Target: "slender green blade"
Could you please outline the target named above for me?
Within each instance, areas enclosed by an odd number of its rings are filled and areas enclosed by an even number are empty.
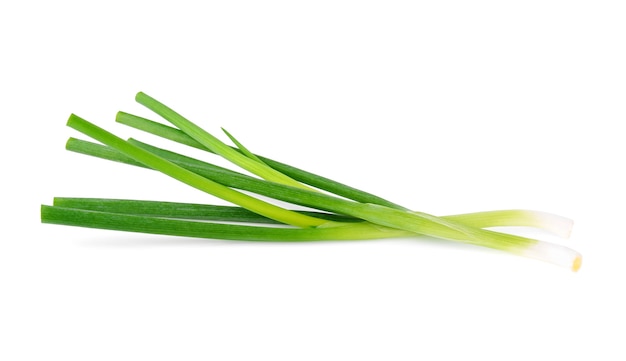
[[[276,221],[239,207],[218,205],[155,201],[119,199],[87,198],[61,197],[55,197],[52,205],[62,207],[112,213],[132,214],[137,215],[170,218],[213,221],[276,224],[282,224]],[[337,222],[358,222],[362,220],[351,217],[322,212],[302,211],[295,212],[326,220]]]
[[[277,242],[300,242],[330,240],[361,240],[387,238],[404,237],[409,236],[409,232],[381,227],[366,223],[350,223],[340,226],[325,228],[282,228],[227,224],[184,220],[126,214],[103,212],[54,206],[41,205],[41,221],[44,223],[102,229],[165,235],[214,239]]]
[[[67,150],[81,154],[97,157],[103,159],[150,169],[149,167],[127,156],[111,147],[82,140],[70,137],[66,143],[66,150]]]
[[[251,152],[242,144],[230,133],[225,129],[223,127],[222,130],[231,140],[237,147],[241,153],[250,158],[258,162],[263,163],[258,157]]]
[[[212,151],[211,151],[179,129],[128,113],[120,111],[116,116],[116,122],[126,125],[145,132],[151,134],[185,145],[213,153]]]

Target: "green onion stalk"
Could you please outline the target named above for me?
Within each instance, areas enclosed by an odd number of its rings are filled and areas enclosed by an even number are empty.
[[[132,139],[125,140],[72,113],[66,125],[102,144],[70,138],[65,146],[68,150],[121,163],[155,170],[197,189],[234,204],[227,206],[134,200],[56,197],[52,206],[42,205],[41,222],[56,224],[144,233],[232,240],[284,242],[352,240],[426,236],[496,249],[553,263],[577,271],[581,265],[581,254],[567,247],[489,229],[493,227],[522,226],[542,229],[562,237],[568,237],[572,227],[572,220],[544,212],[525,210],[501,210],[439,217],[407,208],[374,195],[335,181],[253,153],[226,130],[222,129],[235,146],[230,146],[154,98],[141,92],[135,97],[137,101],[169,122],[173,127],[124,112],[117,113],[116,121],[155,135],[218,155],[253,175],[244,174]],[[307,211],[289,209],[261,199],[257,195],[311,209]]]

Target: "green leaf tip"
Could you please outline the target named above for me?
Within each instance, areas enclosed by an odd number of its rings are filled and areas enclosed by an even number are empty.
[[[229,132],[224,128],[222,126],[222,130],[236,146],[241,152],[243,154],[249,158],[261,163],[265,164],[264,162],[251,152],[241,143]]]
[[[73,113],[71,113],[66,123],[66,126],[73,127],[73,123],[74,124],[79,121],[84,121],[84,119],[80,117]]]
[[[135,97],[135,101],[141,103],[140,99],[144,98],[142,97],[147,97],[147,94],[143,93],[145,92],[140,91],[136,93]]]

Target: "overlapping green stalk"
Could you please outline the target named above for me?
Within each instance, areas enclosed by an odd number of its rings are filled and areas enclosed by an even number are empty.
[[[136,100],[178,127],[174,128],[126,113],[119,112],[116,121],[177,142],[215,153],[261,178],[249,176],[146,144],[132,139],[125,141],[77,116],[71,115],[67,125],[104,144],[96,144],[71,138],[66,149],[102,158],[157,170],[191,186],[235,204],[240,207],[223,207],[174,203],[120,200],[57,198],[53,206],[42,206],[42,222],[149,233],[223,239],[269,241],[297,241],[363,239],[403,237],[422,235],[478,245],[544,260],[578,270],[581,258],[578,253],[568,248],[514,235],[492,231],[484,228],[500,226],[526,226],[542,228],[562,236],[568,235],[572,222],[562,217],[539,212],[520,210],[497,211],[440,217],[413,211],[373,195],[285,164],[252,153],[226,131],[227,136],[234,142],[236,148],[228,146],[209,133],[156,100],[143,93],[138,93]],[[292,211],[275,205],[241,192],[241,190],[318,210],[311,212]],[[215,223],[228,220],[231,224]],[[267,223],[283,224],[278,227]]]

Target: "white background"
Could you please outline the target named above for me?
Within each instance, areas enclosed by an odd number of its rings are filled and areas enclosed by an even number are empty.
[[[624,122],[626,115],[626,13],[623,1],[541,1],[310,1],[161,2],[3,1],[0,6],[0,100],[2,107],[2,226],[0,249],[0,360],[442,360],[475,359],[498,360],[626,360],[625,236]],[[563,240],[537,233],[541,239],[570,246],[584,254],[583,268],[577,273],[544,263],[489,250],[423,239],[317,244],[263,244],[190,239],[44,225],[39,222],[39,204],[50,204],[54,196],[109,197],[216,203],[220,201],[153,172],[73,154],[63,149],[68,136],[81,136],[64,125],[72,111],[124,137],[132,136],[177,150],[184,150],[113,122],[118,109],[150,117],[133,99],[137,90],[150,94],[216,134],[225,126],[253,151],[336,179],[421,211],[439,215],[508,208],[538,209],[571,217],[576,223],[571,239]]]

